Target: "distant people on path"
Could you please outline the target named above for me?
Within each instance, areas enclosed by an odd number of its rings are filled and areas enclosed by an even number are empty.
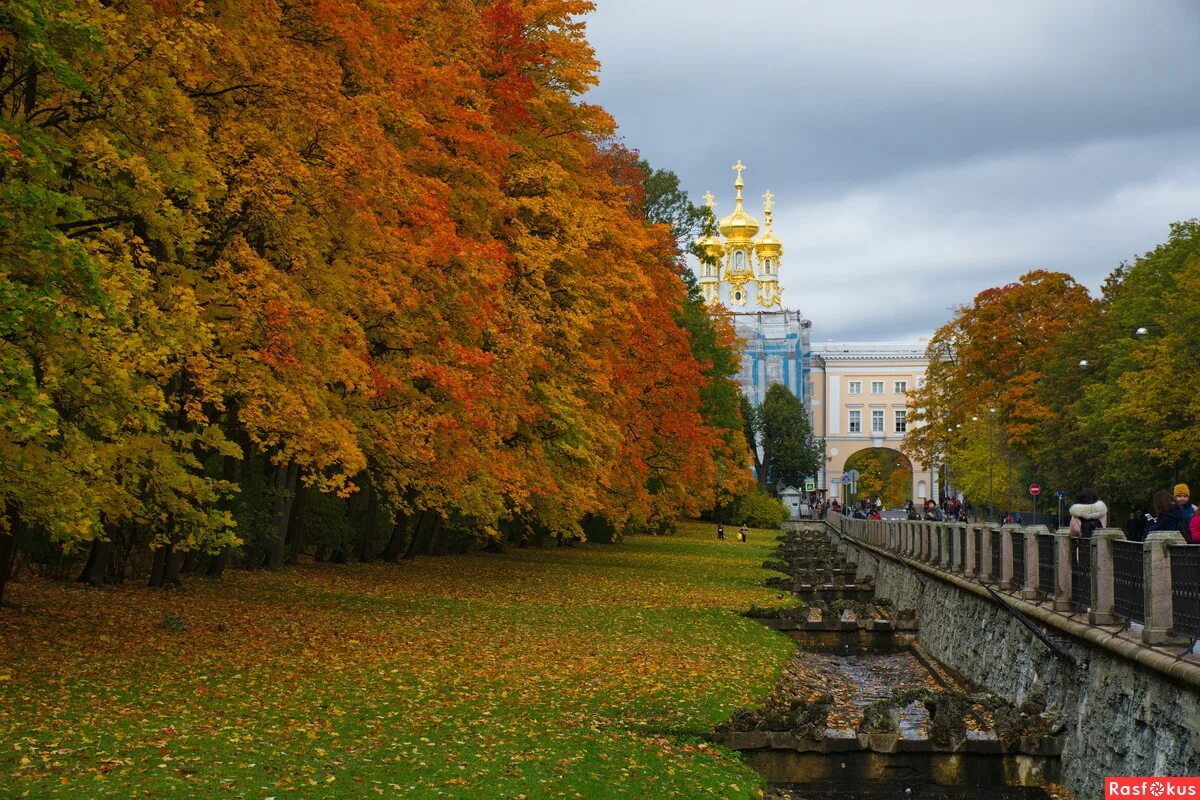
[[[1139,509],[1134,509],[1130,514],[1123,527],[1127,540],[1132,541],[1144,541],[1146,529],[1150,516],[1149,514],[1145,514]]]
[[[1100,500],[1094,488],[1083,488],[1077,498],[1077,502],[1071,505],[1068,510],[1071,517],[1070,528],[1070,535],[1086,539],[1090,539],[1094,531],[1100,528],[1107,527],[1107,518],[1108,510],[1106,504]]]
[[[935,501],[931,499],[926,499],[924,506],[924,519],[927,521],[942,521],[943,517],[942,512]]]

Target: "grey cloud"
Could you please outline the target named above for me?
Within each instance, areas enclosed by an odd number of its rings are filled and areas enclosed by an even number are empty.
[[[785,241],[785,301],[813,318],[815,338],[877,339],[925,334],[949,317],[949,308],[1038,266],[1070,272],[1094,289],[1113,267],[1164,240],[1169,221],[1195,216],[1200,186],[1200,8],[1190,2],[1008,2],[836,3],[756,0],[732,6],[700,0],[601,0],[588,29],[603,67],[600,87],[588,98],[613,112],[627,144],[640,150],[654,166],[674,170],[694,197],[711,188],[724,214],[732,207],[732,162],[746,161],[748,209],[758,214],[761,192],[769,186],[777,197],[776,233]]]

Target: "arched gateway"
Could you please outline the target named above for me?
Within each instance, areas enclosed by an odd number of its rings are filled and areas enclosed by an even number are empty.
[[[855,459],[875,458],[865,455],[877,451],[894,459],[888,478],[898,481],[895,471],[901,468],[907,477],[907,493],[894,486],[893,494],[919,503],[926,498],[937,496],[937,477],[929,466],[913,461],[902,452],[902,442],[909,425],[907,404],[908,394],[922,382],[927,362],[924,342],[902,343],[826,343],[813,344],[812,372],[813,382],[812,404],[815,436],[825,440],[826,464],[817,486],[827,490],[829,498],[848,499]]]

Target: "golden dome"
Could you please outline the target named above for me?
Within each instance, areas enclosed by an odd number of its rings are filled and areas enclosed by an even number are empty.
[[[737,173],[737,178],[735,182],[736,194],[735,207],[734,211],[719,222],[718,228],[721,234],[728,239],[736,241],[749,241],[756,235],[759,229],[759,224],[757,220],[745,212],[742,206],[742,189],[744,185],[741,172],[746,168],[740,161],[733,168]]]
[[[756,235],[759,229],[759,222],[743,210],[740,197],[734,211],[719,222],[719,230],[723,236],[731,240],[750,240]]]
[[[779,258],[782,254],[782,242],[774,236],[772,228],[773,218],[773,195],[768,188],[764,196],[764,214],[766,222],[766,229],[762,237],[755,242],[755,251],[762,258]]]
[[[717,261],[723,257],[725,250],[724,244],[716,235],[709,235],[698,240],[697,244],[704,253],[710,258]]]
[[[763,258],[779,258],[782,254],[782,242],[778,239],[768,230],[762,237],[755,242],[755,250],[758,255]]]

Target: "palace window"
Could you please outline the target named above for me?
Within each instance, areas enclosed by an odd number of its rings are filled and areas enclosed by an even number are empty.
[[[902,395],[907,393],[907,381],[899,380],[901,381],[895,381],[894,388],[895,394]]]
[[[872,381],[871,386],[871,393],[877,395],[883,394],[884,381]]]
[[[897,410],[895,413],[895,433],[904,433],[907,429],[907,414],[906,410]]]
[[[848,393],[852,395],[858,395],[862,394],[862,381],[849,381],[848,386]]]
[[[849,427],[848,429],[850,433],[859,433],[862,431],[861,420],[861,411],[857,410],[849,410]]]
[[[884,411],[880,410],[874,410],[872,413],[872,433],[884,433]]]

